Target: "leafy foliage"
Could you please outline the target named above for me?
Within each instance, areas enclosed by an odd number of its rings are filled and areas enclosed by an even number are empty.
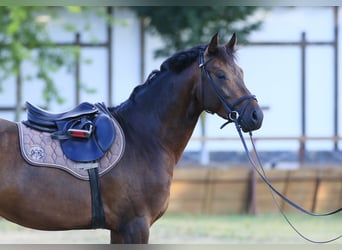
[[[17,76],[23,63],[29,63],[36,66],[34,72],[30,72],[25,76],[23,80],[39,80],[44,83],[44,87],[42,95],[47,105],[53,101],[60,103],[65,101],[58,91],[51,75],[65,67],[69,73],[74,70],[75,60],[79,55],[80,51],[78,46],[71,46],[63,47],[59,46],[51,40],[48,30],[49,21],[55,20],[59,18],[60,13],[69,13],[72,15],[81,15],[84,20],[84,27],[80,27],[84,31],[90,31],[89,13],[94,13],[99,17],[112,24],[113,19],[107,15],[105,7],[93,8],[76,6],[56,7],[28,6],[0,6],[0,92],[2,89],[2,82],[12,76]],[[75,24],[67,22],[62,25],[65,31],[73,33],[77,31]]]
[[[156,33],[160,35],[165,43],[163,48],[158,49],[155,56],[163,56],[172,54],[176,51],[185,49],[199,43],[207,43],[212,35],[219,31],[220,36],[227,41],[233,32],[237,32],[240,41],[244,41],[250,32],[257,29],[261,26],[262,21],[251,17],[261,7],[227,6],[186,6],[158,7],[143,6],[141,7],[130,7],[140,17],[145,17],[148,22],[147,30],[152,33]]]
[[[69,58],[62,48],[58,48],[50,41],[49,36],[46,30],[46,24],[36,19],[39,13],[47,9],[43,7],[31,7],[9,6],[0,7],[0,42],[1,46],[0,53],[0,84],[10,76],[19,74],[21,64],[26,60],[37,66],[37,70],[34,75],[30,75],[26,76],[25,80],[39,79],[45,82],[44,99],[48,102],[54,98],[61,102],[62,99],[57,92],[49,73],[55,72],[66,63]]]
[[[78,46],[68,47],[58,47],[50,38],[48,31],[48,22],[43,18],[58,19],[60,13],[66,11],[72,15],[82,15],[82,19],[88,19],[94,13],[108,23],[120,23],[120,21],[106,13],[106,8],[102,7],[95,8],[75,6],[57,7],[31,6],[0,6],[0,92],[2,89],[4,80],[12,76],[18,75],[22,64],[26,62],[36,66],[36,70],[25,76],[24,80],[41,80],[44,84],[43,97],[47,106],[51,101],[64,102],[63,98],[58,91],[51,75],[64,67],[69,71],[74,71],[75,58],[79,56],[79,50]],[[226,39],[234,32],[238,32],[239,40],[244,40],[251,31],[260,27],[261,20],[248,20],[259,7],[241,7],[203,6],[193,7],[187,6],[177,7],[139,6],[141,7],[128,7],[148,22],[147,29],[152,33],[158,33],[164,39],[164,47],[156,50],[156,56],[168,55],[174,52],[199,43],[207,43],[209,39],[214,33],[219,32]],[[68,22],[63,25],[66,32],[74,32],[79,29],[72,23]],[[90,19],[82,26],[83,31],[89,31],[91,27]]]

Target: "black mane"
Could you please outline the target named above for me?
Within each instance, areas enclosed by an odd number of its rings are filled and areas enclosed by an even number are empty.
[[[148,86],[162,73],[167,71],[171,71],[177,73],[181,72],[184,69],[191,65],[198,56],[200,52],[204,52],[206,45],[200,45],[184,51],[183,51],[175,53],[175,54],[167,59],[161,64],[160,69],[161,70],[153,70],[149,75],[144,83],[135,87],[130,96],[129,99],[133,101],[137,93],[141,90]]]
[[[161,66],[161,71],[166,70],[170,70],[177,73],[181,72],[182,70],[186,68],[193,63],[196,58],[198,57],[200,52],[204,52],[206,45],[200,45],[184,51],[178,52],[169,58],[164,61]]]

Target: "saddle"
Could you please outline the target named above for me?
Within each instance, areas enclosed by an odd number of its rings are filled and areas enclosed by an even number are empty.
[[[71,110],[63,113],[51,113],[40,108],[26,101],[27,113],[27,120],[22,122],[27,126],[36,130],[51,133],[51,138],[60,141],[61,147],[65,156],[71,160],[78,162],[92,162],[101,158],[110,148],[114,141],[116,134],[116,132],[110,113],[105,105],[100,103],[95,104],[91,104],[87,102],[83,102]]]

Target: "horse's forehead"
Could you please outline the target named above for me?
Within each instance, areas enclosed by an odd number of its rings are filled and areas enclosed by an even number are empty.
[[[216,56],[216,59],[218,60],[214,60],[214,64],[218,67],[226,68],[234,71],[236,69],[240,67],[236,64],[235,58],[233,54],[233,52],[229,51],[223,46],[221,47],[220,47]]]

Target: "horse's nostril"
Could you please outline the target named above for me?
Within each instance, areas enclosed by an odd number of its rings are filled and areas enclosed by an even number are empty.
[[[251,120],[255,127],[260,128],[263,120],[263,112],[260,110],[254,110],[251,115]]]
[[[257,111],[253,111],[252,115],[252,119],[255,121],[259,120],[258,119],[258,116]]]

